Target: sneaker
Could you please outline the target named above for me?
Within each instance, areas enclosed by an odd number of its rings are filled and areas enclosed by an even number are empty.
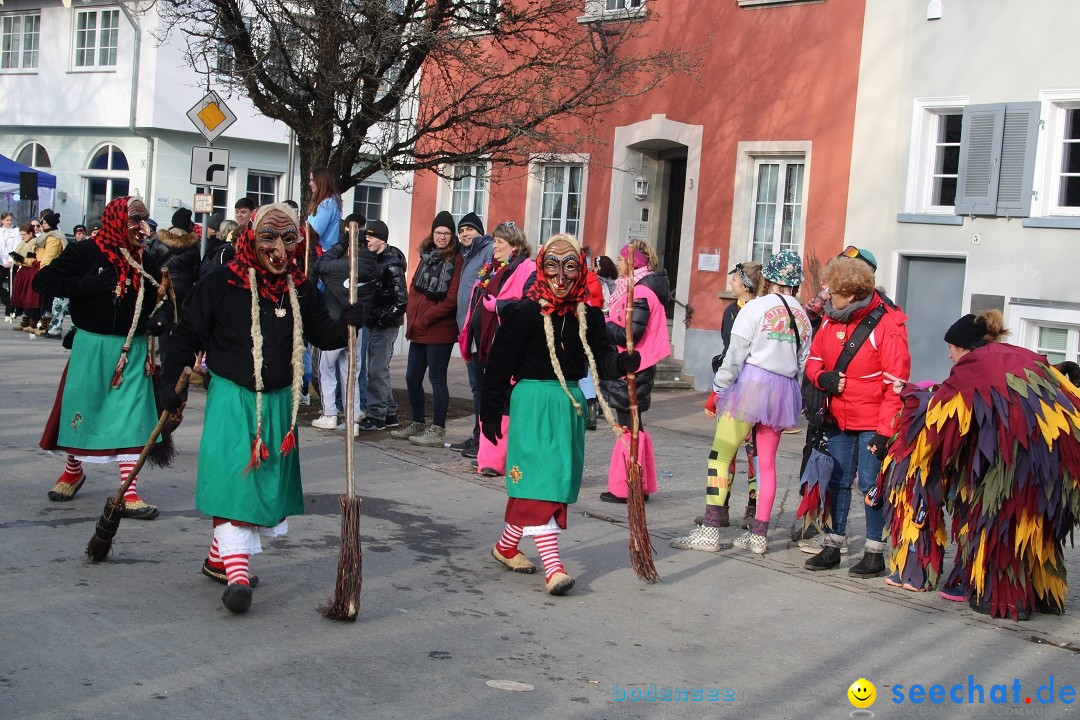
[[[463,451],[473,449],[477,449],[479,446],[479,440],[470,436],[467,439],[455,442],[450,444],[450,449],[456,451]]]
[[[405,426],[393,431],[390,433],[392,437],[400,439],[407,439],[411,436],[416,435],[424,431],[427,426],[425,422],[413,420]]]
[[[312,427],[320,429],[331,430],[336,430],[339,426],[336,416],[328,416],[324,415],[317,418],[311,422]]]
[[[311,395],[308,393],[306,393],[301,395],[300,401],[300,405],[305,406],[310,406],[311,402]]]
[[[381,431],[386,429],[386,426],[383,421],[371,417],[367,417],[361,422],[356,425],[359,431]]]
[[[408,439],[413,444],[426,447],[444,447],[445,429],[443,426],[431,425],[422,433],[410,436]]]
[[[391,428],[399,428],[399,421],[397,415],[387,415],[385,419],[385,423],[386,427]]]
[[[767,540],[765,536],[756,534],[746,531],[743,535],[733,541],[732,546],[738,548],[747,550],[763,556],[767,550]]]
[[[719,529],[714,527],[698,526],[687,536],[679,537],[670,541],[670,546],[677,549],[698,550],[708,552],[717,552],[723,549],[719,536]]]
[[[816,535],[811,539],[803,539],[798,542],[799,547],[802,552],[815,555],[819,553],[824,546],[823,543],[824,535]],[[841,543],[840,552],[843,556],[849,553],[849,542],[846,536]]]

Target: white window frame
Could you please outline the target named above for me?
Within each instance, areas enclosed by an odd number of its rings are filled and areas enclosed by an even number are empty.
[[[586,169],[582,163],[560,163],[553,162],[540,165],[540,186],[541,198],[538,225],[541,240],[559,233],[568,233],[580,238],[583,234],[583,222],[584,188]],[[556,195],[548,192],[548,171],[564,170],[562,191],[559,195],[561,210],[558,216],[545,217],[546,197]],[[577,212],[575,217],[570,217],[571,196],[569,179],[575,170],[579,172],[577,199]],[[545,223],[554,224],[549,230],[545,230]],[[572,222],[575,227],[570,227]]]
[[[816,4],[824,2],[824,0],[736,0],[738,6],[748,8],[784,5]]]
[[[51,157],[44,145],[36,141],[32,140],[19,145],[11,157],[17,162],[23,162],[18,158],[28,147],[32,148],[31,153],[31,162],[23,164],[39,169],[51,170]],[[39,162],[42,159],[40,153],[44,153],[45,159],[49,162],[43,163]]]
[[[793,250],[800,253],[805,237],[806,215],[807,177],[805,158],[797,155],[769,155],[755,157],[750,206],[749,233],[747,237],[747,257],[765,264],[772,255],[785,249]],[[761,179],[761,170],[766,165],[778,165],[775,203],[776,208],[772,224],[772,248],[765,248],[768,254],[759,259],[756,255],[756,244],[754,234],[757,223],[757,216],[759,205],[757,192]],[[782,244],[784,209],[791,204],[801,208],[800,222],[792,230],[793,241],[786,244]],[[801,186],[798,190],[798,196],[790,203],[786,197],[780,197],[784,192],[789,169],[794,166],[802,166]]]
[[[244,197],[248,197],[255,201],[257,207],[277,202],[278,195],[282,184],[282,175],[277,172],[253,170],[249,169],[245,181],[245,188]],[[273,180],[273,189],[272,196],[269,203],[264,202],[258,199],[251,197],[250,185],[252,178],[269,179]],[[261,197],[267,195],[260,190],[257,194]]]
[[[911,134],[908,177],[905,205],[907,213],[955,215],[954,205],[932,205],[932,199],[937,140],[942,114],[963,114],[963,107],[969,103],[966,96],[923,98],[915,99]]]
[[[128,185],[128,192],[132,192],[131,162],[128,154],[120,144],[115,142],[103,142],[94,147],[87,157],[84,169],[79,174],[84,180],[84,196],[88,218],[98,216],[90,215],[90,185],[93,180],[102,180],[106,181],[105,206],[115,197],[119,196],[114,190],[114,182],[118,180],[126,181]],[[106,169],[91,168],[90,166],[94,159],[103,149],[108,149],[109,155]],[[113,150],[117,151],[123,155],[128,165],[128,170],[112,169],[113,157]]]
[[[382,220],[387,199],[387,186],[377,183],[365,182],[355,186],[353,190],[353,196],[351,207],[353,213],[359,213],[364,216],[366,220]],[[378,207],[378,213],[369,215],[367,209],[373,204],[366,200],[362,202],[356,195],[362,190],[369,195],[366,196],[370,197],[370,191],[375,190],[379,190],[380,196]],[[357,205],[362,205],[365,209],[361,211]]]
[[[0,64],[4,59],[5,55],[12,54],[15,60],[15,64],[5,67],[0,67],[0,72],[5,73],[31,72],[37,70],[40,50],[41,13],[37,12],[11,13],[0,16]],[[34,32],[27,33],[27,20],[34,20]],[[17,19],[19,23],[19,31],[15,33],[10,30]],[[15,46],[3,51],[3,44],[5,40]],[[32,48],[27,50],[28,41],[31,41]],[[9,38],[14,38],[13,44]],[[30,58],[26,57],[29,52]]]
[[[1064,137],[1064,122],[1067,110],[1072,109],[1080,110],[1080,88],[1076,89],[1043,91],[1038,95],[1042,106],[1041,116],[1045,123],[1036,160],[1034,195],[1031,217],[1080,217],[1080,207],[1061,206],[1058,201],[1060,190],[1059,180]]]
[[[486,220],[490,182],[490,163],[484,162],[451,165],[446,168],[446,174],[450,179],[446,181],[448,203],[440,203],[440,207],[448,205],[456,223],[469,212],[476,213],[486,225]],[[459,168],[469,168],[471,173],[480,168],[480,178],[475,175],[458,174]],[[470,187],[465,187],[459,182],[466,177],[471,177]],[[457,202],[463,193],[467,199],[463,204]],[[483,188],[477,188],[477,179],[482,180]],[[460,211],[464,206],[464,212]]]
[[[73,16],[71,70],[76,71],[90,71],[111,70],[116,68],[119,60],[120,35],[119,9],[107,6],[76,11]],[[93,42],[91,54],[91,62],[87,64],[78,64],[77,59],[79,52],[87,52],[87,47],[80,48],[79,41],[87,31],[79,29],[79,19],[90,15],[95,15],[95,27],[93,31]],[[101,53],[112,50],[112,63],[101,62]],[[116,21],[108,28],[103,28],[102,18],[109,16]],[[112,31],[113,44],[109,45],[103,43],[108,37],[103,38],[103,34]]]
[[[584,15],[578,18],[578,22],[586,23],[601,20],[617,20],[641,18],[647,15],[647,6],[648,0],[584,0]],[[613,9],[608,6],[617,2],[621,6]]]
[[[543,209],[543,197],[545,168],[552,165],[581,166],[582,170],[579,228],[577,235],[580,241],[585,235],[585,224],[587,205],[589,174],[589,155],[580,153],[557,153],[553,154],[534,155],[530,159],[525,201],[524,230],[529,241],[536,250],[548,237],[542,237],[541,220]],[[508,218],[514,221],[518,218]]]
[[[1054,307],[1020,304],[1010,304],[1010,319],[1008,325],[1015,343],[1038,353],[1038,335],[1040,327],[1062,328],[1069,330],[1069,339],[1066,352],[1067,358],[1077,362],[1080,355],[1080,309]]]
[[[740,141],[737,145],[732,221],[728,244],[728,257],[731,264],[750,259],[753,245],[753,216],[756,197],[756,169],[759,160],[771,158],[789,158],[802,157],[804,165],[804,187],[803,206],[805,210],[810,177],[812,177],[812,141],[806,140],[789,141]],[[805,241],[806,216],[804,212],[803,224],[804,234],[801,243]]]

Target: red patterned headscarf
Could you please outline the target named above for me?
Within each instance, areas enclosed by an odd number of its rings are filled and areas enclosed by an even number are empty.
[[[295,226],[299,226],[295,212],[288,206],[280,202],[260,208],[251,228],[243,230],[237,241],[235,258],[227,265],[233,275],[228,279],[229,284],[246,289],[250,289],[248,269],[253,267],[256,271],[259,296],[277,304],[288,291],[287,276],[291,275],[297,288],[306,280],[306,276],[296,262],[296,257],[303,244],[297,243],[297,250],[283,274],[277,275],[264,268],[258,256],[253,228],[257,226],[259,220],[272,210],[277,210],[285,214]]]
[[[565,234],[557,234],[545,242],[536,256],[536,273],[535,282],[526,294],[527,298],[537,301],[541,307],[541,314],[546,315],[552,314],[563,315],[575,312],[578,304],[585,301],[589,295],[586,279],[586,269],[584,256],[579,243],[573,235]],[[564,298],[558,298],[552,290],[542,266],[547,247],[559,241],[564,241],[571,245],[577,253],[581,269],[573,285]]]
[[[130,195],[116,198],[105,207],[101,220],[102,227],[94,239],[96,246],[105,255],[115,271],[117,278],[117,295],[121,297],[126,293],[128,286],[138,292],[141,278],[139,273],[119,251],[123,247],[135,261],[141,263],[142,247],[133,248],[128,245],[128,220]]]

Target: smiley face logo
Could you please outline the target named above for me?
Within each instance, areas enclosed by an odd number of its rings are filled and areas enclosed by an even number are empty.
[[[860,709],[865,709],[871,707],[876,699],[876,688],[872,683],[864,678],[860,678],[851,685],[848,689],[848,696],[849,700],[854,707]]]

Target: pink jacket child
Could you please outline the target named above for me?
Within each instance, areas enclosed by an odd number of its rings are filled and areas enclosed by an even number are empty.
[[[466,360],[474,358],[482,363],[486,363],[494,336],[500,322],[500,312],[521,299],[528,280],[535,270],[535,264],[523,261],[527,259],[524,255],[513,255],[507,266],[496,272],[485,285],[483,279],[478,280],[474,286],[464,326],[459,337],[459,349]],[[481,433],[477,458],[477,473],[495,476],[505,474],[506,448],[505,442],[509,431],[509,416],[504,414],[502,418],[502,440],[495,446]]]

